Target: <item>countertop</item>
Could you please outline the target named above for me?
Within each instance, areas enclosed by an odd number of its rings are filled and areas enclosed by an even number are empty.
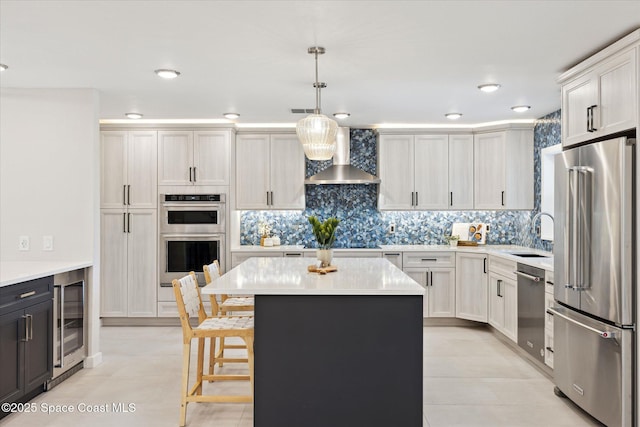
[[[70,271],[89,267],[94,264],[90,261],[48,261],[44,262],[30,261],[4,261],[0,263],[0,287],[7,286],[31,280],[49,276],[56,274]]]
[[[493,245],[463,246],[451,247],[448,245],[381,245],[380,248],[337,248],[333,250],[338,252],[345,251],[379,252],[383,253],[392,252],[429,251],[435,251],[444,252],[448,251],[459,252],[488,254],[494,256],[499,256],[517,262],[540,268],[549,271],[553,271],[553,253],[516,245]],[[305,248],[301,245],[286,245],[270,247],[265,247],[248,245],[232,247],[231,252],[250,252],[269,251],[284,252],[291,251],[299,252],[316,251],[312,248]],[[513,253],[533,253],[542,255],[546,258],[530,258],[518,257]]]
[[[314,263],[311,258],[263,257],[249,259],[225,274],[211,284],[202,288],[202,294],[270,295],[423,295],[425,289],[385,258],[334,258],[331,264],[337,266],[338,271],[323,275],[308,272],[307,267]]]

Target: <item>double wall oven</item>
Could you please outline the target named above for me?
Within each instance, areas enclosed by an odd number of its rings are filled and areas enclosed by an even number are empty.
[[[204,286],[202,267],[216,259],[224,266],[225,246],[225,210],[226,194],[166,194],[161,196],[160,241],[159,263],[160,267],[159,274],[161,293],[166,293],[171,286],[172,280],[186,275],[191,271],[197,272],[199,285]]]

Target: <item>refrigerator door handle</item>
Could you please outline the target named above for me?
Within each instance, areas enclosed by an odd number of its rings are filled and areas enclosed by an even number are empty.
[[[584,166],[575,166],[568,169],[569,176],[567,194],[567,212],[566,221],[569,235],[565,242],[565,262],[566,268],[565,287],[574,290],[584,290],[590,288],[589,280],[590,276],[590,247],[592,199],[592,169]]]
[[[614,339],[619,338],[617,332],[613,331],[603,331],[584,324],[570,317],[563,314],[551,307],[547,309],[547,313],[552,315],[557,316],[567,321],[597,334],[602,338],[607,339]]]

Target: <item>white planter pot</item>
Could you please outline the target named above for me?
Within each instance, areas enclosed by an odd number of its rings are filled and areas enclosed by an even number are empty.
[[[458,240],[451,240],[450,242],[449,240],[450,247],[457,247],[458,243]]]
[[[331,265],[331,263],[333,255],[333,250],[331,249],[317,249],[316,252],[317,259],[321,262],[321,267],[326,267]]]

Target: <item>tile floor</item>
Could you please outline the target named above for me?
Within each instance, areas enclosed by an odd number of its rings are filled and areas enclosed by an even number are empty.
[[[476,328],[431,326],[424,328],[424,426],[433,427],[475,426],[542,427],[563,426],[572,427],[600,425],[568,401],[554,396],[552,382],[500,341],[487,328]],[[1,427],[26,427],[135,426],[174,427],[178,425],[181,358],[181,330],[177,327],[105,327],[100,331],[104,363],[94,369],[84,369],[56,387],[32,400],[37,408],[35,413],[12,414],[0,421]],[[253,423],[252,404],[203,404],[189,404],[187,414],[187,426],[250,427]],[[85,405],[89,407],[105,405],[111,408],[114,403],[133,404],[136,412],[106,413],[77,412]],[[74,413],[43,413],[42,408],[53,405],[66,405],[75,409]],[[248,383],[226,383],[211,385],[244,393],[248,392]],[[228,365],[224,369],[242,371],[242,365]]]

